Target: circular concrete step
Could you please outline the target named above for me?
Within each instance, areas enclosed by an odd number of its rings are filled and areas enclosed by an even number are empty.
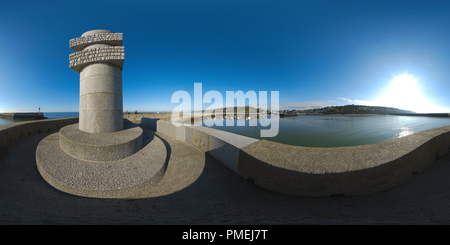
[[[36,150],[36,161],[38,170],[43,178],[51,185],[57,189],[70,194],[87,197],[104,198],[125,198],[130,197],[151,186],[160,181],[164,174],[167,163],[168,151],[163,141],[148,131],[143,135],[146,141],[143,148],[132,155],[121,159],[112,161],[96,162],[87,161],[76,158],[66,153],[59,145],[59,133],[52,134],[43,139],[39,144]]]
[[[63,127],[59,132],[60,142],[60,147],[68,154],[79,159],[89,161],[112,161],[127,157],[137,152],[142,148],[143,140],[143,130],[139,127],[133,127],[124,129],[120,131],[109,133],[88,133],[80,130],[78,123]]]

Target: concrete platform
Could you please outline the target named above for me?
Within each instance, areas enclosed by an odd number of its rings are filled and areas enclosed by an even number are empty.
[[[86,198],[67,194],[52,187],[42,178],[36,168],[35,155],[37,144],[50,133],[43,132],[24,137],[10,145],[7,155],[0,159],[0,224],[179,224],[189,225],[200,224],[254,224],[258,225],[275,224],[450,224],[450,178],[450,152],[438,159],[422,172],[416,175],[408,182],[395,188],[371,195],[345,197],[309,198],[284,195],[262,189],[245,180],[224,165],[195,147],[159,133],[154,134],[167,146],[169,158],[165,174],[157,184],[144,189],[132,199],[106,199]],[[300,232],[296,226],[292,232]]]
[[[144,189],[158,182],[163,176],[168,160],[168,151],[164,142],[149,131],[144,134],[145,139],[143,148],[131,155],[117,160],[99,161],[91,161],[74,157],[73,154],[68,154],[60,145],[60,135],[65,136],[70,135],[68,132],[76,132],[76,124],[64,127],[60,133],[54,133],[43,139],[36,148],[36,161],[38,170],[44,179],[52,186],[64,192],[80,196],[102,198],[123,198],[134,197]],[[126,131],[113,133],[106,138],[111,139],[118,134],[132,135],[129,137],[113,140],[114,144],[121,140],[125,145],[136,140],[136,138],[142,140],[142,129],[138,127],[129,129],[131,133]],[[93,155],[86,154],[90,157],[94,155],[96,148],[116,149],[120,144],[110,145],[110,142],[101,141],[103,144],[86,147],[79,142],[70,146],[74,148],[81,147],[92,149]],[[90,134],[87,141],[91,144],[96,140],[96,135]],[[69,138],[73,139],[78,138],[72,134]],[[106,151],[107,155],[109,153],[114,156],[111,152]],[[67,138],[62,137],[65,143]]]
[[[68,125],[62,128],[59,133],[60,141],[60,147],[68,154],[76,158],[87,161],[111,161],[127,157],[133,155],[142,148],[143,140],[143,130],[139,127],[130,125],[123,130],[117,132],[97,134],[84,132],[79,129],[79,124]]]

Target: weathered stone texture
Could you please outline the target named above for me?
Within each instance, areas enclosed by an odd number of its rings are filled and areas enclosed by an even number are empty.
[[[80,37],[72,39],[69,42],[70,48],[71,48],[76,51],[80,51],[81,50],[85,47],[92,44],[101,43],[117,46],[118,46],[122,45],[123,37],[123,33],[105,32],[103,33],[98,33],[90,35],[84,35]]]
[[[104,62],[113,64],[121,68],[123,67],[124,57],[124,47],[122,46],[116,47],[118,46],[113,46],[109,47],[105,47],[89,49],[86,49],[69,55],[69,67],[73,69],[79,73],[84,66],[95,63],[100,62]]]

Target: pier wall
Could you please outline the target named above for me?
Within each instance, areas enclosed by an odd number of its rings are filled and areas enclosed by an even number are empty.
[[[324,197],[336,195],[360,195],[373,193],[389,189],[408,181],[411,177],[420,172],[439,157],[450,151],[450,126],[439,128],[417,133],[393,140],[360,146],[327,148],[323,147],[304,147],[288,145],[264,140],[260,140],[206,127],[187,125],[176,127],[171,122],[156,119],[142,118],[141,124],[153,130],[187,143],[209,154],[223,164],[243,178],[251,180],[256,185],[275,192],[293,195],[312,197]],[[78,122],[78,117],[72,118],[31,121],[0,125],[0,154],[6,152],[10,143],[30,135],[58,130],[64,126]]]
[[[256,139],[235,134],[202,126],[184,125],[177,127],[173,125],[170,121],[165,121],[156,119],[142,118],[141,124],[150,128],[150,129],[185,142],[209,154],[216,159],[235,172],[238,173],[238,162],[240,150],[241,148],[259,141]]]
[[[31,113],[0,113],[0,118],[17,119],[43,119],[45,118],[42,112],[33,112]]]
[[[41,120],[20,122],[0,125],[0,155],[4,154],[7,150],[9,144],[15,141],[24,137],[43,132],[51,132],[59,129],[67,125],[79,122],[78,121],[78,117],[72,117],[74,118],[55,119]]]
[[[419,173],[431,163],[450,150],[450,126],[439,128],[417,133],[393,140],[372,144],[348,147],[304,147],[288,145],[264,140],[259,140],[215,129],[200,126],[184,125],[177,127],[170,122],[142,117],[141,124],[151,129],[192,145],[210,155],[244,178],[252,181],[256,185],[275,192],[308,197],[324,197],[336,195],[358,195],[369,194],[392,188],[407,181],[415,174]]]

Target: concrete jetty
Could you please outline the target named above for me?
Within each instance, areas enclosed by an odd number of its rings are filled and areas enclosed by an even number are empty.
[[[42,112],[30,112],[28,113],[0,113],[0,118],[15,119],[45,119],[45,118]]]
[[[420,172],[438,158],[449,152],[450,148],[450,126],[430,130],[387,141],[372,144],[348,147],[300,147],[263,140],[259,140],[211,128],[186,124],[177,127],[170,122],[156,119],[142,118],[141,123],[151,129],[192,145],[212,156],[236,173],[245,179],[251,180],[254,184],[271,191],[293,195],[312,197],[326,197],[340,195],[348,196],[370,194],[389,189],[406,182],[414,175]]]
[[[36,168],[35,154],[37,145],[45,138],[66,125],[77,123],[78,119],[56,119],[14,123],[0,126],[0,140],[6,140],[0,146],[6,148],[6,153],[0,156],[0,224],[150,224],[154,225],[167,224],[183,225],[210,224],[232,225],[253,224],[257,225],[284,224],[450,224],[450,211],[449,207],[450,183],[448,176],[450,169],[450,152],[439,157],[425,169],[400,186],[368,195],[350,196],[336,196],[324,198],[314,198],[295,196],[282,194],[260,188],[250,181],[240,177],[217,159],[194,146],[162,133],[154,132],[155,136],[164,142],[169,151],[168,155],[169,159],[165,175],[157,185],[150,186],[132,199],[109,199],[83,198],[62,192],[48,185]],[[145,133],[151,133],[148,128],[143,126]]]

